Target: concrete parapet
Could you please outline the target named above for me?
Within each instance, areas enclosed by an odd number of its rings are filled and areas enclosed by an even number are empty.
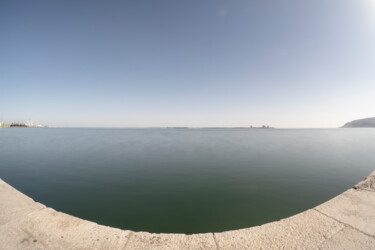
[[[363,181],[336,197],[316,207],[285,219],[255,227],[218,233],[211,233],[187,235],[183,234],[153,234],[145,232],[136,232],[104,226],[56,211],[32,200],[0,179],[0,249],[375,249],[375,171]]]

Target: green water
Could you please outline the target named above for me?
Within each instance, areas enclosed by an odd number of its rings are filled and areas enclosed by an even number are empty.
[[[296,130],[258,129],[38,129],[7,128],[0,130],[0,178],[39,202],[58,210],[105,225],[138,231],[185,233],[217,232],[253,226],[287,217],[322,203],[351,187],[375,169],[375,129],[302,129]]]

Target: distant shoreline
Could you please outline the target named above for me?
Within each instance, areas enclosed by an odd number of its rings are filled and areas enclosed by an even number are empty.
[[[9,127],[0,127],[1,128],[12,128],[10,129],[19,128],[37,128],[60,129],[140,129],[138,130],[144,129],[177,130],[201,130],[199,129],[206,130],[257,130],[261,131],[266,130],[305,130],[303,129],[309,130],[332,129],[359,129],[357,128],[330,127],[310,128],[309,127],[303,128],[274,128],[276,127],[268,128],[262,128],[256,127],[258,128],[242,127],[81,127],[57,126],[35,127],[11,127],[7,126]],[[366,129],[370,129],[372,128],[366,127],[360,127],[359,128]]]

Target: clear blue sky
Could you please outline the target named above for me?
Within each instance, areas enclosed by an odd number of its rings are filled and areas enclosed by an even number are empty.
[[[57,126],[130,127],[165,126],[246,126],[267,124],[278,127],[337,127],[352,119],[375,116],[375,0],[240,0],[236,1],[200,0],[179,1],[175,0],[88,1],[26,1],[0,1],[0,119],[9,122],[31,120],[35,122]]]

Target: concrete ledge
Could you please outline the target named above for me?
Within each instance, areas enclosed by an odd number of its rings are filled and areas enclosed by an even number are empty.
[[[179,234],[153,234],[145,232],[134,232],[100,225],[56,211],[32,200],[0,179],[0,249],[282,249],[375,249],[375,171],[363,181],[336,197],[314,208],[282,220],[255,227],[218,233],[195,234],[191,235]]]

